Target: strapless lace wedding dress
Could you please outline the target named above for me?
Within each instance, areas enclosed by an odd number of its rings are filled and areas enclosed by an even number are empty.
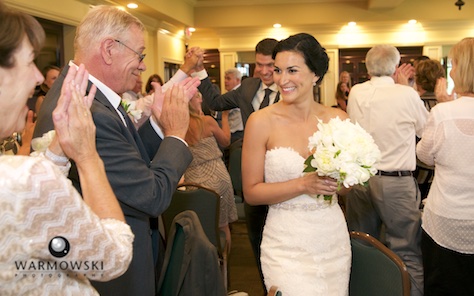
[[[351,260],[351,251],[348,231],[343,214],[334,195],[332,204],[306,195],[301,195],[290,200],[270,206],[263,233],[261,248],[261,261],[265,284],[268,290],[272,285],[278,286],[284,296],[309,296],[322,295],[327,296],[348,295],[348,288]],[[269,183],[282,182],[300,177],[304,168],[304,158],[293,149],[283,147],[267,151],[265,161],[265,181]]]

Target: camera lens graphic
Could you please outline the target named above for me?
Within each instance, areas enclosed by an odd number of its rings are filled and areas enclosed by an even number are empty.
[[[63,237],[59,236],[57,236],[52,239],[49,244],[49,250],[52,255],[59,258],[63,257],[67,255],[70,249],[70,245],[68,241],[68,240]]]

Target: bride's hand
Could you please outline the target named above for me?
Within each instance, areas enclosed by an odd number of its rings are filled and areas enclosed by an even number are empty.
[[[306,194],[313,195],[332,195],[336,193],[337,189],[337,184],[336,180],[328,177],[322,177],[317,175],[317,173],[307,173],[302,177],[306,190]]]

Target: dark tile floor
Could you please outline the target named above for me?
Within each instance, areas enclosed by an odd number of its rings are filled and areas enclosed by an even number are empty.
[[[245,221],[239,219],[239,221],[232,223],[232,228],[231,232],[232,236],[232,248],[229,257],[229,262],[228,264],[230,281],[228,291],[236,290],[248,293],[249,296],[261,296],[265,295],[260,279],[256,263],[248,237]]]

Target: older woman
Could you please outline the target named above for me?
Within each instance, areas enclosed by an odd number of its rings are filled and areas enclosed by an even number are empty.
[[[417,146],[417,154],[420,160],[429,165],[435,165],[436,174],[429,192],[423,215],[422,224],[423,231],[422,240],[422,245],[425,287],[425,296],[438,295],[474,295],[474,284],[472,280],[474,275],[474,185],[472,181],[474,177],[474,156],[472,152],[474,148],[474,38],[465,38],[452,47],[449,55],[452,60],[452,68],[450,75],[454,82],[454,90],[457,94],[458,99],[450,102],[441,103],[432,108],[420,142]]]
[[[124,220],[123,215],[106,177],[103,164],[95,149],[95,127],[91,119],[89,108],[95,93],[95,87],[91,87],[89,96],[84,97],[88,80],[88,73],[82,65],[77,69],[72,67],[67,76],[58,105],[53,114],[56,134],[45,153],[37,157],[0,155],[0,295],[23,295],[60,293],[71,295],[98,295],[88,280],[106,281],[119,276],[125,272],[131,260],[133,235]],[[0,136],[4,138],[24,128],[27,110],[26,102],[36,86],[44,81],[34,62],[44,40],[44,31],[33,17],[9,9],[0,2],[0,116],[2,120],[0,127]],[[81,180],[83,199],[64,175],[69,166],[69,157],[76,162]]]

